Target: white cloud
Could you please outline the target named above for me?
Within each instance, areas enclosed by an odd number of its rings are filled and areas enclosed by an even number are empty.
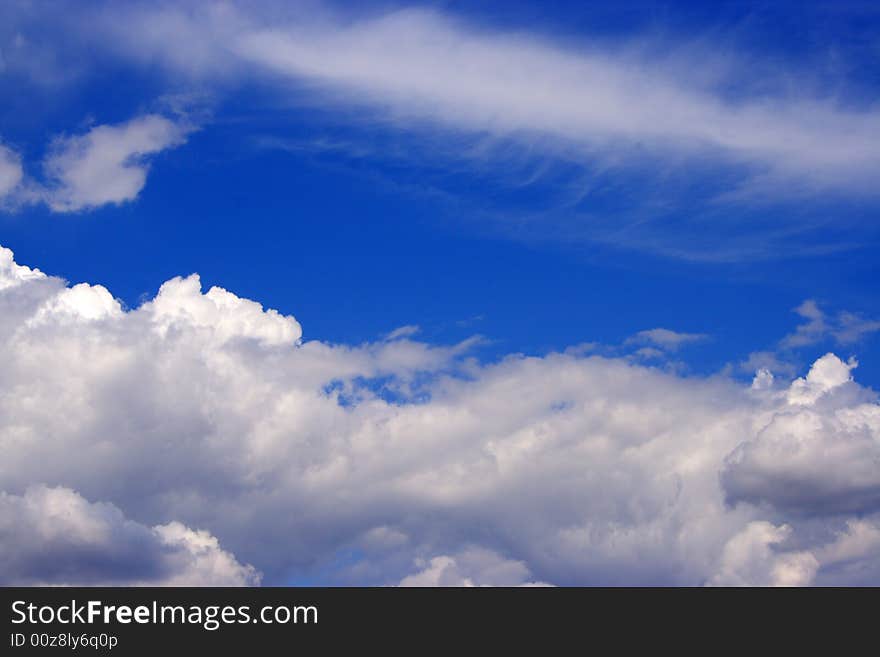
[[[129,584],[163,586],[242,586],[259,584],[260,576],[252,567],[239,564],[232,555],[221,548],[216,538],[203,531],[194,531],[177,522],[150,528],[128,519],[112,504],[89,502],[72,490],[59,487],[31,486],[20,496],[0,492],[0,582],[4,585],[108,585]]]
[[[747,72],[747,64],[732,57],[710,64],[707,52],[672,44],[663,49],[636,40],[614,47],[596,40],[563,44],[536,33],[495,31],[425,9],[396,10],[353,20],[312,5],[309,12],[292,9],[286,12],[259,4],[212,3],[181,7],[143,5],[104,9],[80,28],[93,40],[99,35],[119,53],[142,63],[163,62],[173,74],[195,80],[263,77],[286,88],[305,81],[311,97],[335,105],[373,107],[381,117],[407,126],[427,125],[522,140],[543,149],[575,146],[582,159],[600,160],[612,168],[626,163],[643,167],[646,156],[703,164],[707,155],[733,164],[753,166],[754,186],[762,194],[780,195],[838,190],[875,195],[874,181],[880,167],[880,116],[874,108],[854,109],[827,97],[792,94],[781,81],[776,96],[763,89],[761,96],[729,99],[727,71]],[[809,72],[787,72],[779,78],[808,76]]]
[[[880,320],[869,320],[864,318],[857,314],[844,311],[838,315],[838,323],[834,333],[835,340],[840,344],[850,344],[857,343],[865,336],[875,332],[880,331]]]
[[[797,367],[791,363],[780,359],[779,355],[771,351],[759,351],[750,353],[746,360],[739,363],[738,368],[741,372],[758,374],[757,373],[762,370],[780,375],[791,376],[796,373]]]
[[[16,189],[23,179],[23,172],[19,155],[12,150],[0,143],[0,200]]]
[[[853,380],[851,370],[858,366],[854,358],[845,363],[830,352],[816,361],[811,368],[806,377],[801,377],[792,382],[788,392],[788,400],[790,404],[808,405],[812,404],[823,395]]]
[[[88,500],[107,501],[161,545],[185,535],[190,548],[212,541],[168,522],[208,531],[237,564],[254,564],[272,585],[318,574],[335,583],[388,584],[432,581],[483,584],[543,582],[554,584],[879,583],[870,528],[880,526],[880,482],[877,478],[880,410],[874,393],[851,380],[854,365],[827,354],[801,380],[757,387],[720,377],[684,376],[575,350],[538,357],[512,356],[484,365],[469,358],[468,345],[436,346],[405,339],[352,346],[301,340],[297,321],[221,290],[202,293],[197,277],[173,279],[141,307],[125,311],[101,286],[68,287],[64,281],[15,264],[9,251],[0,253],[0,446],[0,489],[19,500],[32,486],[64,487]],[[123,534],[114,563],[134,564],[143,552]],[[72,581],[70,575],[29,566],[31,581]],[[119,578],[119,570],[87,574],[94,582]],[[22,567],[9,565],[2,574],[6,581],[22,577]]]
[[[718,586],[803,586],[811,583],[819,567],[819,563],[815,556],[808,552],[787,552],[773,550],[774,546],[784,541],[791,534],[791,528],[784,525],[777,528],[767,521],[757,521],[751,523],[740,533],[729,540],[723,551],[720,572],[712,578],[711,584]]]
[[[799,325],[794,333],[787,336],[780,341],[780,346],[784,348],[799,347],[815,343],[826,337],[829,329],[827,323],[825,314],[814,300],[808,299],[794,309],[798,315],[807,320],[804,324]]]
[[[385,336],[385,340],[391,341],[403,338],[407,338],[417,334],[421,331],[420,327],[416,325],[404,325],[393,330]]]
[[[831,542],[816,553],[826,574],[826,578],[819,577],[818,583],[823,584],[827,582],[854,585],[867,581],[878,581],[880,577],[880,520],[876,516],[868,519],[853,519],[848,521],[843,528],[838,531]]]
[[[469,548],[455,556],[441,555],[428,560],[418,559],[416,564],[421,570],[403,578],[399,585],[403,587],[463,587],[486,586],[547,586],[543,583],[530,581],[530,572],[523,562],[505,559],[490,550],[475,548]]]
[[[834,316],[828,316],[814,300],[808,299],[795,309],[795,312],[807,321],[796,328],[795,332],[787,336],[780,341],[780,348],[797,348],[814,344],[831,338],[837,343],[843,345],[849,345],[857,342],[870,333],[880,331],[880,320],[869,320],[850,312],[843,311]]]
[[[763,368],[759,368],[756,372],[751,385],[752,390],[765,390],[772,389],[775,381],[775,377],[769,369]]]
[[[683,345],[706,340],[709,337],[703,334],[678,332],[663,328],[655,328],[641,331],[626,340],[626,344],[643,344],[654,345],[668,351],[676,351]]]
[[[91,321],[100,319],[118,317],[123,312],[120,303],[114,299],[107,289],[100,285],[92,286],[84,283],[80,283],[62,291],[42,305],[31,321],[38,324],[67,319]]]
[[[414,165],[466,170],[499,192],[480,195],[452,184],[449,175],[408,188],[413,194],[438,193],[443,213],[462,205],[489,230],[518,240],[590,243],[700,261],[733,261],[845,250],[870,233],[880,167],[880,113],[849,90],[846,78],[818,91],[813,70],[779,70],[745,43],[742,54],[729,49],[697,47],[693,41],[634,34],[625,42],[598,37],[494,29],[425,9],[335,13],[321,2],[280,6],[276,2],[94,3],[62,3],[50,14],[38,7],[8,10],[10,32],[29,32],[31,45],[51,52],[46,61],[78,62],[86,69],[110,58],[123,69],[162,75],[167,90],[217,98],[245,90],[254,81],[282,96],[293,122],[304,113],[357,128],[343,141],[314,135],[298,140],[278,135],[254,136],[255,141],[372,157],[414,159]],[[78,164],[69,181],[55,180],[57,195],[44,196],[56,211],[71,211],[133,199],[144,184],[145,163],[115,167],[112,176],[92,175],[109,160],[96,156]],[[511,205],[510,188],[532,183],[546,201],[538,211]],[[851,215],[866,219],[844,223],[837,239],[817,232],[828,212],[839,211],[842,199]],[[877,329],[876,319],[839,333],[842,342]],[[407,186],[399,177],[373,168],[370,175],[394,177],[393,184]],[[769,213],[752,205],[767,202],[785,205]],[[391,132],[416,139],[393,139]]]
[[[16,286],[26,281],[44,279],[45,275],[37,269],[32,269],[25,266],[19,265],[14,261],[14,255],[12,251],[4,247],[0,246],[0,290]]]
[[[238,338],[254,339],[265,345],[277,345],[292,344],[298,341],[302,334],[301,326],[291,317],[285,317],[271,309],[265,311],[260,304],[246,299],[242,299],[222,288],[215,286],[202,295],[199,275],[194,274],[186,278],[178,277],[164,283],[155,299],[148,306],[157,329],[163,335],[180,327],[201,329],[220,342]]]
[[[782,338],[778,343],[775,351],[759,351],[750,353],[748,358],[737,365],[739,372],[758,373],[762,370],[779,375],[793,376],[798,368],[792,361],[795,350],[824,343],[834,343],[841,346],[849,346],[859,342],[872,333],[880,330],[880,321],[867,319],[855,313],[841,311],[836,314],[827,314],[814,299],[807,299],[793,311],[806,321],[796,327],[795,331]],[[790,391],[790,398],[805,394],[810,402],[824,391],[823,379],[830,375],[836,382],[835,376],[844,374],[854,367],[854,361],[846,366],[836,359],[830,360],[826,357],[813,368],[807,381],[799,379]]]
[[[69,212],[93,208],[107,204],[121,204],[135,199],[144,187],[149,169],[149,157],[183,143],[192,128],[182,122],[176,122],[157,114],[146,114],[120,124],[95,126],[84,135],[56,138],[44,163],[47,182],[42,196],[51,209],[58,212]]]
[[[864,398],[849,374],[856,362],[844,363],[832,354],[827,354],[815,362],[806,378],[797,378],[785,393],[787,405],[779,409],[754,438],[743,443],[729,456],[721,478],[729,500],[769,504],[779,509],[806,515],[850,513],[865,514],[880,510],[880,429],[880,406]]]

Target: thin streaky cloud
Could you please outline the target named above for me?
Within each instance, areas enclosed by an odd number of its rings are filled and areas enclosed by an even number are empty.
[[[713,84],[688,85],[686,72],[702,66],[701,52],[687,53],[683,46],[667,59],[643,55],[637,39],[618,49],[599,43],[559,46],[546,35],[492,31],[436,11],[410,8],[350,21],[326,11],[316,20],[297,16],[286,21],[258,5],[220,5],[156,10],[148,6],[108,10],[100,24],[110,33],[118,52],[140,61],[162,60],[170,71],[200,78],[259,75],[284,87],[285,80],[310,82],[309,92],[331,103],[371,105],[393,121],[416,128],[420,122],[536,142],[539,135],[583,148],[583,158],[624,166],[642,164],[645,158],[691,159],[696,167],[711,158],[748,166],[761,196],[775,187],[776,195],[841,191],[873,196],[880,163],[880,116],[874,107],[846,108],[833,98],[794,94],[781,85],[777,93],[731,100],[722,93],[725,79]],[[119,25],[136,26],[134,33],[117,31]],[[789,71],[786,76],[809,76],[809,72]],[[733,59],[727,68],[747,67]]]
[[[675,351],[687,344],[705,341],[710,337],[707,334],[679,332],[664,328],[656,328],[641,331],[630,337],[625,342],[625,344],[633,344],[652,345],[670,351]]]

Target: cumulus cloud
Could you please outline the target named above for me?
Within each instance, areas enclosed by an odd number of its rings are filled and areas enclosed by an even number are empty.
[[[811,405],[828,392],[836,389],[853,380],[851,372],[858,364],[854,357],[845,363],[833,354],[829,353],[818,359],[812,366],[806,377],[799,377],[793,381],[787,393],[789,403],[797,405]]]
[[[756,521],[751,523],[724,546],[719,572],[711,579],[711,584],[718,586],[790,586],[807,585],[811,583],[819,566],[818,560],[810,552],[783,552],[772,549],[790,536],[791,528],[785,525],[777,527],[766,521]]]
[[[107,289],[100,285],[92,286],[84,283],[80,283],[62,291],[42,305],[32,319],[30,323],[62,322],[66,320],[75,321],[79,320],[90,321],[118,316],[122,311],[120,303],[114,299]]]
[[[151,312],[158,331],[164,334],[178,326],[201,329],[208,335],[221,342],[236,338],[250,338],[266,345],[292,344],[298,341],[302,334],[300,325],[291,317],[284,317],[274,310],[265,311],[260,304],[246,299],[242,299],[222,288],[215,286],[203,295],[199,276],[194,274],[186,278],[175,278],[162,285],[157,296],[147,307]]]
[[[880,321],[867,319],[858,314],[846,311],[827,313],[814,299],[807,299],[794,309],[795,313],[805,320],[777,343],[775,350],[753,352],[737,366],[740,371],[750,373],[765,371],[779,375],[792,376],[799,369],[792,361],[797,350],[821,344],[833,344],[850,347],[864,339],[869,335],[880,330]],[[810,394],[810,390],[822,392],[820,380],[827,374],[833,376],[834,371],[843,372],[830,362],[822,358],[821,367],[811,372],[812,379],[809,384],[801,379],[791,394]]]
[[[93,208],[107,204],[121,204],[135,199],[146,184],[150,156],[183,143],[191,127],[156,114],[146,114],[120,124],[95,126],[85,134],[57,138],[44,162],[47,182],[42,196],[51,209],[58,212],[68,212]]]
[[[106,503],[90,503],[74,491],[60,487],[33,486],[26,489],[23,495],[11,495],[0,491],[0,582],[4,585],[108,585],[129,584],[163,586],[243,586],[259,584],[260,576],[252,567],[238,563],[232,555],[221,548],[217,540],[207,532],[191,530],[177,521],[150,528],[126,518],[117,507]]]
[[[0,246],[0,290],[17,286],[24,282],[31,280],[38,280],[46,278],[44,274],[37,269],[32,269],[26,266],[20,265],[15,262],[13,252],[5,247]]]
[[[271,585],[317,577],[326,583],[585,584],[729,584],[878,583],[876,529],[880,524],[878,460],[880,413],[875,394],[852,380],[855,364],[827,354],[802,379],[756,386],[723,377],[686,377],[575,349],[539,357],[512,355],[492,363],[477,362],[468,351],[473,342],[441,347],[404,338],[354,346],[304,340],[297,320],[218,288],[203,292],[196,277],[172,279],[138,308],[124,309],[99,285],[74,286],[19,264],[4,249],[0,255],[0,486],[18,508],[44,486],[98,514],[105,526],[117,527],[128,517],[141,529],[118,532],[116,560],[90,560],[89,581],[121,581],[121,573],[158,545],[184,557],[199,546],[224,563],[253,564]],[[71,582],[80,560],[63,573],[16,557],[4,565],[3,580]],[[189,576],[191,566],[149,572],[132,567],[130,581],[160,581]],[[6,535],[32,535],[36,520],[9,511]]]
[[[880,580],[880,521],[875,517],[866,519],[850,519],[843,528],[839,529],[831,542],[816,553],[822,565],[825,575],[818,578],[818,584],[833,583],[848,585],[858,585],[865,582],[874,582]]]
[[[530,581],[530,572],[523,562],[505,559],[490,550],[471,548],[455,556],[441,555],[428,560],[418,559],[415,564],[422,569],[402,579],[399,585],[403,587],[441,587],[508,586],[547,586],[543,583]]]
[[[880,509],[880,410],[876,403],[864,401],[852,380],[850,372],[856,362],[844,363],[831,353],[816,361],[806,378],[795,379],[786,393],[787,405],[779,410],[754,438],[741,444],[729,457],[721,478],[730,501],[748,501],[756,504],[765,503],[786,511],[805,514],[871,513]]]

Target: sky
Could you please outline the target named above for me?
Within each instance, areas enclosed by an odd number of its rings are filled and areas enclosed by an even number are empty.
[[[187,2],[11,1],[0,7],[0,439],[0,582],[18,584],[715,585],[880,584],[880,307],[876,290],[880,232],[880,9],[868,2]]]

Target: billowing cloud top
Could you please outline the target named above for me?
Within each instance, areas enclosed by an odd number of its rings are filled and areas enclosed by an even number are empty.
[[[0,290],[16,286],[29,280],[35,280],[44,279],[45,275],[37,269],[32,269],[25,266],[19,265],[14,261],[14,255],[12,251],[4,247],[0,246]]]
[[[7,583],[257,583],[279,584],[321,571],[328,583],[395,584],[880,584],[880,410],[874,394],[851,379],[855,365],[829,353],[788,386],[766,377],[755,387],[722,377],[683,377],[622,359],[587,356],[576,350],[539,357],[511,356],[488,365],[467,358],[467,344],[445,348],[412,341],[408,330],[391,340],[354,347],[302,340],[298,322],[217,287],[203,294],[197,276],[167,281],[154,299],[127,311],[102,286],[66,283],[15,263],[9,250],[0,250],[0,438],[0,581]]]
[[[144,307],[150,310],[158,330],[163,333],[177,326],[204,329],[221,342],[236,338],[253,338],[265,345],[294,344],[302,335],[301,326],[291,317],[283,317],[276,311],[271,309],[264,311],[261,305],[252,301],[240,298],[222,288],[212,287],[206,294],[202,294],[199,275],[192,275],[186,278],[176,278],[163,284],[154,301]]]
[[[219,547],[217,539],[206,532],[194,531],[177,522],[149,528],[125,518],[117,507],[104,503],[90,504],[69,488],[28,487],[22,496],[0,493],[0,570],[5,584],[54,584],[61,582],[77,585],[97,585],[142,584],[172,586],[243,586],[259,584],[259,575],[251,566],[243,566]]]

